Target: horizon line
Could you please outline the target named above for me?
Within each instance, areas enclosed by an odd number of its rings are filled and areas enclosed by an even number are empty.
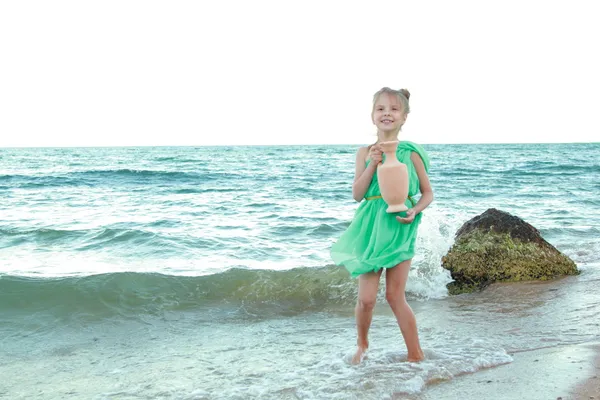
[[[294,147],[333,146],[360,146],[368,143],[324,143],[290,144],[206,144],[168,145],[76,145],[42,146],[0,146],[0,149],[54,149],[97,148],[175,148],[198,147]],[[431,145],[438,146],[474,145],[478,146],[485,145],[554,145],[577,144],[600,144],[600,142],[585,142],[580,142],[497,142],[475,143],[418,143],[425,146]]]

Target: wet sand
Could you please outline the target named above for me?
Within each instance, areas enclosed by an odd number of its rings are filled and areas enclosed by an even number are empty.
[[[580,399],[590,400],[591,399],[600,399],[600,345],[594,345],[595,356],[592,362],[592,373],[585,377],[575,388],[571,393],[571,398],[579,400]]]
[[[429,387],[420,395],[413,397],[397,397],[397,399],[431,400],[470,399],[526,400],[581,400],[600,399],[600,344],[594,343],[547,348],[513,353],[514,361],[509,364],[460,376],[448,382],[443,382]]]

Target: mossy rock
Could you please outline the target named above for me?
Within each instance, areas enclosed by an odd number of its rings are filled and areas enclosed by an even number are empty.
[[[457,232],[456,241],[446,256],[442,257],[442,267],[449,270],[454,281],[448,284],[449,294],[457,294],[481,290],[493,282],[544,281],[567,275],[575,275],[579,273],[574,262],[543,239],[536,229],[519,218],[495,209],[491,209],[466,223]]]

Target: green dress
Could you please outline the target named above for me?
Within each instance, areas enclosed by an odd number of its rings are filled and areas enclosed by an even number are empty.
[[[330,252],[331,257],[336,265],[343,265],[354,278],[365,273],[378,271],[382,268],[392,268],[403,261],[414,258],[418,226],[422,217],[421,213],[417,214],[412,224],[403,224],[396,220],[396,216],[406,217],[405,212],[387,214],[386,210],[388,206],[381,197],[378,181],[376,172],[363,200],[359,205],[350,225],[333,245]],[[420,186],[415,168],[410,157],[412,152],[416,152],[423,161],[426,171],[429,171],[429,159],[423,147],[415,143],[405,141],[401,141],[398,146],[396,154],[399,161],[407,166],[409,179],[409,197],[405,203],[408,208],[412,208],[416,203],[414,197],[419,191]],[[367,160],[366,165],[371,161]]]

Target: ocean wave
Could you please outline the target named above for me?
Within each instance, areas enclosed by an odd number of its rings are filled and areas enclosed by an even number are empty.
[[[582,226],[578,227],[557,227],[541,229],[542,236],[563,237],[567,236],[570,237],[591,238],[600,236],[600,229],[596,227],[592,226]]]
[[[536,160],[535,162],[530,162],[517,166],[513,166],[505,170],[499,170],[495,169],[459,167],[451,168],[443,171],[443,175],[450,177],[469,177],[474,176],[479,179],[484,178],[491,178],[495,179],[499,176],[508,177],[529,177],[553,175],[560,176],[567,176],[591,174],[597,174],[597,171],[600,170],[600,166],[596,165],[579,165],[571,164],[567,165],[550,162],[544,163]]]
[[[47,312],[58,318],[74,315],[84,315],[96,319],[146,314],[157,314],[169,311],[189,311],[205,308],[252,306],[278,312],[291,310],[299,312],[332,304],[345,304],[351,306],[355,298],[356,282],[348,278],[347,272],[341,267],[328,266],[319,268],[300,268],[282,271],[234,269],[208,276],[178,276],[155,273],[138,273],[130,272],[110,273],[78,277],[52,278],[39,278],[8,275],[0,275],[0,312],[7,314],[24,314]]]
[[[561,164],[543,164],[535,165],[538,163],[528,163],[531,164],[522,167],[512,168],[506,171],[506,174],[513,176],[534,176],[557,175],[564,176],[581,175],[591,173],[596,174],[600,169],[600,165],[585,165],[567,164],[569,165]]]
[[[180,158],[180,156],[165,156],[161,157],[158,157],[153,159],[153,161],[160,162],[171,162],[179,164],[186,163],[193,163],[202,164],[203,162],[202,160],[196,159],[188,159]]]
[[[22,229],[14,228],[0,228],[0,248],[15,246],[23,243],[30,242],[41,243],[46,244],[59,243],[63,242],[67,243],[74,239],[82,236],[82,231],[47,228]]]
[[[128,183],[150,184],[163,183],[170,185],[185,183],[199,183],[213,181],[233,181],[244,179],[244,175],[236,173],[227,173],[216,171],[198,171],[190,172],[140,169],[108,169],[77,171],[64,174],[34,175],[18,174],[0,175],[0,185],[18,188],[30,188],[72,186],[95,186],[102,183],[111,184],[118,182],[119,184]]]
[[[48,246],[63,245],[75,251],[104,250],[108,248],[122,247],[127,248],[129,252],[135,252],[150,253],[158,251],[164,256],[171,252],[183,251],[187,248],[212,248],[219,242],[215,240],[206,240],[201,238],[179,237],[176,240],[171,236],[135,226],[126,226],[129,224],[115,224],[115,225],[92,229],[79,229],[37,228],[31,229],[9,228],[0,228],[0,248],[4,248],[19,245],[25,243],[34,243],[38,246]],[[174,220],[162,219],[146,224],[149,228],[162,228],[172,226],[177,226],[181,222]]]
[[[188,187],[182,187],[184,188],[179,188],[172,190],[172,193],[177,194],[194,194],[211,193],[234,192],[239,192],[239,188],[226,188],[220,187],[210,188]]]
[[[27,188],[36,189],[46,187],[57,187],[66,186],[89,185],[88,183],[69,176],[38,176],[14,174],[16,175],[0,175],[0,183],[2,183],[3,188],[14,188],[29,189]]]

